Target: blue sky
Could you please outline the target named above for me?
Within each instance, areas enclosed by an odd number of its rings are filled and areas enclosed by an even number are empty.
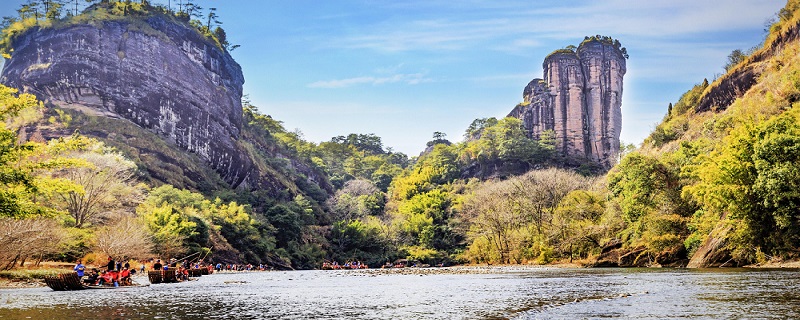
[[[413,156],[421,152],[434,131],[445,132],[451,141],[459,141],[466,127],[476,118],[505,116],[522,98],[522,90],[532,78],[542,77],[542,61],[546,55],[556,49],[579,44],[586,35],[607,35],[619,39],[630,55],[624,82],[622,142],[639,144],[662,118],[669,103],[677,100],[682,93],[705,78],[712,80],[721,73],[727,56],[733,49],[747,49],[762,42],[766,22],[785,4],[785,0],[557,1],[454,1],[450,0],[392,1],[353,0],[324,1],[198,0],[202,7],[216,7],[231,42],[242,46],[231,53],[243,68],[246,81],[244,91],[261,111],[283,122],[288,130],[300,129],[307,140],[318,142],[349,133],[373,133],[383,138],[384,145]],[[11,15],[21,1],[3,0],[0,15]]]

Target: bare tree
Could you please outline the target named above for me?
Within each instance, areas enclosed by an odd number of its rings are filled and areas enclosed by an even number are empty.
[[[96,237],[95,250],[116,258],[126,258],[141,259],[152,255],[153,249],[153,244],[145,224],[138,218],[130,216],[122,216],[121,218],[108,225],[101,228],[96,232]]]
[[[335,195],[327,200],[327,204],[331,210],[335,219],[347,221],[364,217],[368,215],[370,211],[365,202],[365,197],[381,192],[373,183],[367,180],[357,179],[348,181],[341,190],[337,191]]]
[[[522,176],[499,182],[488,182],[476,191],[473,196],[466,201],[463,214],[465,219],[470,226],[468,234],[472,241],[482,237],[492,250],[497,250],[495,255],[483,252],[474,254],[482,256],[499,256],[500,263],[519,263],[525,256],[520,252],[531,252],[530,246],[550,246],[551,230],[557,228],[553,226],[553,218],[561,200],[573,190],[590,187],[589,180],[569,171],[554,169],[548,169],[530,172]]]
[[[13,268],[17,263],[21,264],[30,257],[34,257],[57,252],[58,247],[65,237],[63,230],[55,220],[40,218],[26,219],[0,218],[0,245],[2,248],[0,251],[0,269],[5,270]]]
[[[474,196],[469,199],[465,205],[465,216],[470,223],[469,235],[474,239],[482,236],[499,255],[501,263],[510,263],[509,253],[513,246],[511,236],[513,230],[518,228],[521,221],[521,216],[518,205],[515,201],[514,190],[508,182],[488,182],[475,192]]]

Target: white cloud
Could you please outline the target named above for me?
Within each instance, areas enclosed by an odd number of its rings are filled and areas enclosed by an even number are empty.
[[[540,45],[539,38],[574,38],[596,33],[607,34],[621,38],[640,38],[655,41],[695,34],[751,28],[755,24],[760,24],[773,14],[783,1],[779,0],[754,1],[750,0],[730,0],[698,1],[694,0],[646,1],[613,0],[566,6],[531,5],[528,1],[498,7],[492,2],[474,2],[471,11],[458,2],[416,2],[411,6],[431,7],[436,8],[437,15],[380,22],[346,35],[329,39],[326,46],[354,49],[368,49],[387,52],[415,51],[466,50],[489,47],[499,51],[520,52]],[[447,11],[461,10],[448,16]]]
[[[426,77],[424,73],[415,73],[413,74],[398,74],[387,76],[378,77],[370,76],[355,77],[351,78],[321,81],[317,81],[309,84],[308,87],[313,88],[342,88],[365,84],[370,85],[379,85],[391,83],[402,83],[410,85],[414,85],[425,82],[431,82],[432,80]]]

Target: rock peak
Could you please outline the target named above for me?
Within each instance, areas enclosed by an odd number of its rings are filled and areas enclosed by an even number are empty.
[[[623,78],[626,72],[627,51],[617,41],[609,37],[593,36],[586,38],[578,47],[572,46],[556,50],[546,57],[543,64],[544,78],[532,80],[523,91],[523,103],[514,108],[508,116],[519,118],[530,136],[537,139],[544,131],[553,131],[555,135],[557,151],[568,163],[579,163],[587,161],[597,164],[606,169],[613,165],[619,152],[622,117],[621,113]]]

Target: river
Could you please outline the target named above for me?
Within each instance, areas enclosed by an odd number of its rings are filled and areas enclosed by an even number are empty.
[[[402,273],[377,270],[353,271],[314,271],[223,273],[200,277],[198,281],[109,290],[87,290],[72,292],[55,292],[48,288],[0,290],[0,319],[324,319],[574,319],[597,318],[648,319],[716,319],[755,318],[800,319],[800,270],[709,269],[705,270],[673,269],[579,269],[503,267],[485,268],[427,269]]]

